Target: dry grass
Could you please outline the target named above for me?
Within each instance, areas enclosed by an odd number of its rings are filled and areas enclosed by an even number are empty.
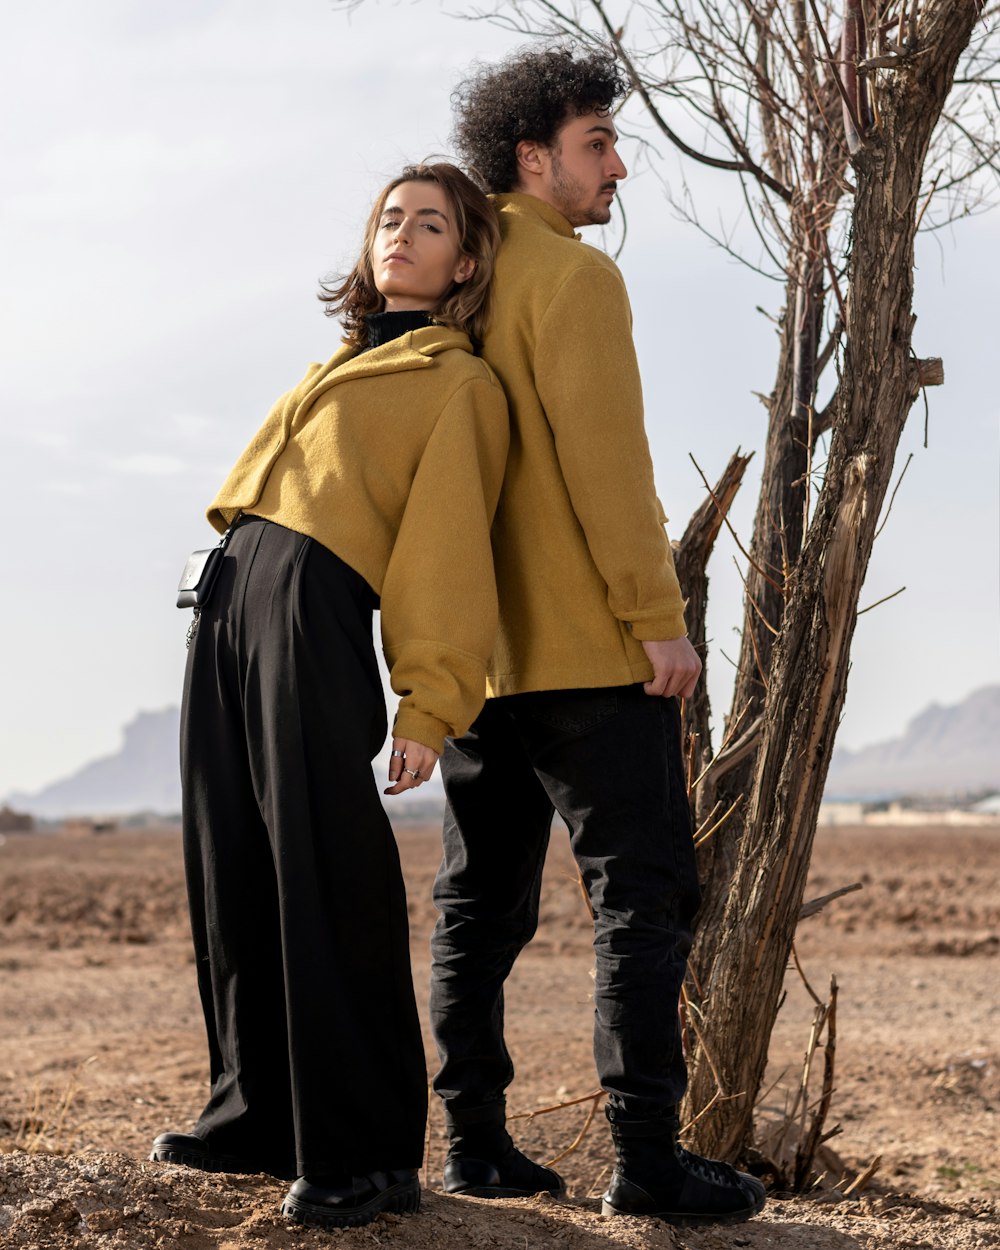
[[[37,1083],[32,1087],[29,1104],[13,1128],[10,1136],[0,1137],[0,1154],[21,1151],[28,1154],[65,1154],[69,1152],[70,1144],[67,1134],[67,1119],[81,1092],[85,1069],[96,1060],[96,1056],[91,1056],[75,1066],[63,1087],[55,1088]]]

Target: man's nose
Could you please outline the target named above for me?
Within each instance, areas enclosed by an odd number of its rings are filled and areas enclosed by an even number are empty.
[[[611,158],[610,166],[607,172],[608,177],[613,177],[619,180],[624,179],[627,175],[627,169],[617,151],[613,150],[611,154]]]

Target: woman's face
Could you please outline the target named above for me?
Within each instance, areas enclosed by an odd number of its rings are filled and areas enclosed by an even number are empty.
[[[372,251],[372,263],[375,287],[384,296],[386,311],[433,310],[452,284],[466,282],[475,270],[475,260],[462,254],[454,216],[445,193],[437,183],[423,181],[401,183],[390,192],[377,226]]]

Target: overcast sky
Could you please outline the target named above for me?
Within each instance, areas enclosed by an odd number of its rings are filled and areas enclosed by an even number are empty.
[[[118,747],[121,727],[137,713],[179,702],[188,616],[173,608],[177,580],[190,548],[212,542],[203,509],[275,397],[337,346],[337,329],[314,300],[318,278],[353,263],[367,206],[378,189],[406,161],[449,151],[449,90],[472,59],[495,59],[518,40],[487,25],[450,20],[434,3],[368,5],[349,19],[325,0],[92,0],[11,7],[0,52],[3,131],[2,487],[3,633],[0,654],[0,793],[37,788]],[[923,451],[923,403],[917,403],[903,444],[916,454],[876,551],[862,603],[907,586],[906,593],[861,618],[840,742],[853,747],[894,736],[929,702],[954,703],[978,685],[998,681],[998,427],[996,315],[1000,220],[994,213],[922,245],[917,278],[917,353],[944,356],[947,385],[930,393],[930,446]],[[671,214],[655,176],[639,171],[623,187],[630,232],[621,263],[632,297],[657,479],[676,537],[702,496],[691,454],[713,479],[737,446],[762,452],[766,414],[751,392],[771,390],[775,329],[755,308],[778,312],[781,289],[737,265]],[[726,706],[740,597],[732,543],[723,538],[713,562],[710,683],[719,721]],[[738,214],[738,190],[720,174],[698,172],[693,187],[710,214]],[[750,474],[734,515],[747,540],[756,478]],[[663,170],[679,186],[672,157]]]

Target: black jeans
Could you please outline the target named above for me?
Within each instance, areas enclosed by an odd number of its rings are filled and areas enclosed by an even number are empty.
[[[503,985],[519,952],[535,933],[543,863],[554,809],[564,818],[594,914],[596,967],[594,1053],[599,1077],[614,1107],[631,1118],[658,1117],[679,1101],[687,1084],[678,1017],[678,1000],[700,897],[680,744],[680,721],[677,700],[650,697],[638,686],[529,693],[490,700],[466,737],[447,744],[441,768],[448,801],[444,832],[444,856],[434,890],[440,914],[432,941],[431,1020],[442,1064],[433,1086],[452,1111],[501,1101],[514,1072],[503,1038]]]
[[[278,525],[248,518],[235,531],[189,652],[182,712],[182,767],[185,864],[200,993],[208,1035],[212,1090],[195,1130],[214,1150],[310,1175],[420,1166],[426,1112],[426,1069],[410,970],[406,902],[397,849],[370,766],[386,732],[385,708],[371,633],[374,594],[360,576],[320,544]]]

